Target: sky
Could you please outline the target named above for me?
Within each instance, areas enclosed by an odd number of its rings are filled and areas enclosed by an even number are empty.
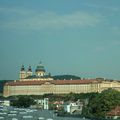
[[[102,77],[108,79],[115,79],[120,80],[120,0],[0,0],[0,80],[8,80],[19,79],[19,72],[22,64],[24,65],[27,71],[29,65],[31,65],[33,72],[40,61],[42,61],[42,63],[45,67],[47,72],[49,72],[53,75],[57,75],[68,74],[80,76],[82,78],[93,78]]]

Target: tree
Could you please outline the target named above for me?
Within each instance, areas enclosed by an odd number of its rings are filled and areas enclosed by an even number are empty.
[[[109,90],[104,90],[103,92],[96,95],[97,96],[92,97],[89,99],[89,103],[86,109],[88,109],[87,115],[88,114],[90,115],[88,116],[99,117],[105,117],[106,112],[110,111],[111,109],[115,108],[115,107],[120,105],[120,92],[116,90],[112,89],[107,89]]]
[[[31,107],[29,106],[35,104],[34,99],[29,96],[19,96],[17,100],[13,101],[13,104],[12,105],[14,106],[28,108],[26,107]]]
[[[55,79],[53,80],[72,80],[70,79],[74,80],[78,80],[82,79],[78,76],[72,75],[57,75],[55,76],[51,76]]]

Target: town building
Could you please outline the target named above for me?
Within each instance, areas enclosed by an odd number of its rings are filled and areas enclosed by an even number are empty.
[[[109,119],[120,119],[120,106],[116,106],[115,108],[108,112],[107,111],[106,118]]]
[[[20,73],[20,79],[13,82],[7,82],[4,86],[4,90],[3,94],[5,97],[17,95],[36,95],[51,94],[67,94],[72,92],[73,93],[87,93],[96,92],[100,92],[106,89],[111,88],[115,89],[120,91],[120,82],[118,81],[102,80],[96,79],[92,79],[74,80],[54,80],[51,76],[50,74],[46,74],[46,72],[44,67],[41,62],[36,68],[35,70],[35,74],[34,75],[31,68],[29,65],[28,71],[25,71],[25,69],[23,65],[22,65]]]
[[[79,100],[75,102],[73,102],[69,101],[65,103],[64,103],[63,107],[64,105],[64,111],[70,114],[81,114],[82,112],[83,106],[83,102],[80,102]]]
[[[10,101],[8,100],[0,100],[0,106],[8,106],[6,107],[10,106]]]
[[[43,98],[45,99],[36,99],[35,102],[36,104],[35,105],[31,105],[31,108],[36,108],[48,110],[49,108],[49,99],[47,98]]]
[[[51,73],[48,74],[47,75],[44,67],[41,62],[37,65],[37,66],[35,70],[35,74],[33,74],[31,66],[29,66],[27,71],[26,72],[25,68],[23,64],[20,71],[20,76],[19,74],[20,78],[20,81],[40,81],[45,80],[43,81],[47,80],[50,81],[48,80],[53,80],[53,79],[50,74]]]

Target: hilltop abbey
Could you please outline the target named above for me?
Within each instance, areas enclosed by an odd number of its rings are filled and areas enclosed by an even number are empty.
[[[96,92],[100,92],[106,89],[111,88],[115,89],[120,91],[120,82],[118,81],[99,80],[93,79],[75,80],[54,80],[51,76],[50,74],[46,74],[46,71],[41,62],[36,68],[35,70],[35,74],[33,74],[31,67],[30,65],[28,69],[26,72],[24,66],[22,65],[20,72],[20,79],[13,82],[9,82],[5,84],[4,88],[4,92],[3,94],[5,97],[17,95],[40,95],[53,93],[54,94],[67,94],[71,92],[74,93],[87,93]]]
[[[33,74],[31,67],[30,65],[28,69],[26,72],[24,66],[22,65],[20,73],[20,81],[31,81],[29,80],[35,81],[48,80],[53,80],[53,79],[50,74],[51,73],[48,74],[47,75],[44,67],[41,62],[40,62],[38,66],[37,66],[35,70],[35,74]]]

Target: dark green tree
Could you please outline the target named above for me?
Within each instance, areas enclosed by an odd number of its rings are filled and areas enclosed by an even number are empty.
[[[87,110],[86,114],[90,114],[87,116],[100,117],[105,117],[106,113],[117,106],[120,106],[120,92],[116,90],[112,89],[107,89],[109,90],[105,90],[101,93],[96,95],[97,96],[92,97],[89,99],[89,103],[86,109],[87,109]]]
[[[78,76],[72,75],[58,75],[54,76],[51,76],[55,79],[53,80],[65,80],[63,79],[68,80],[72,80],[70,79],[74,80],[78,80],[82,79]]]
[[[28,108],[26,107],[31,107],[29,106],[35,104],[34,99],[29,96],[19,96],[17,100],[13,101],[13,104],[12,105],[14,106]]]

